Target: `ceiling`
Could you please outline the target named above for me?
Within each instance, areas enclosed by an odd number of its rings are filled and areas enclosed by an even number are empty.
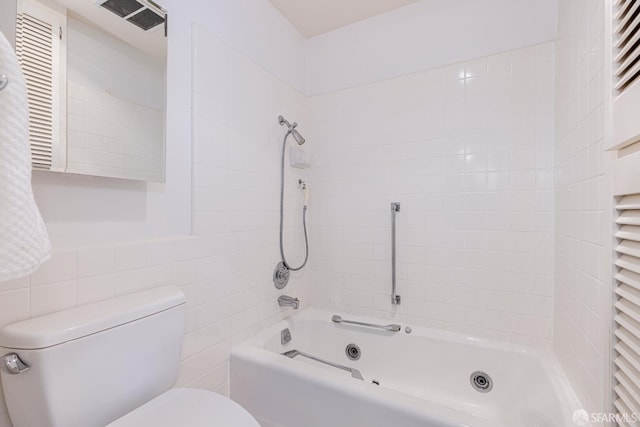
[[[392,10],[412,3],[418,0],[269,0],[305,38],[310,38]]]

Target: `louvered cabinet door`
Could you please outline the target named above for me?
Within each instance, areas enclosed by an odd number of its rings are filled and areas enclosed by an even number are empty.
[[[27,83],[29,111],[29,131],[33,169],[61,171],[65,169],[66,161],[66,54],[64,44],[62,40],[63,32],[66,28],[66,18],[64,14],[34,2],[24,1],[20,6],[17,17],[16,34],[16,52]]]
[[[618,214],[616,221],[618,228],[615,236],[617,240],[615,265],[617,270],[615,276],[616,284],[615,293],[616,297],[615,306],[616,311],[615,318],[615,370],[614,374],[615,382],[614,390],[616,395],[615,406],[620,415],[640,414],[640,194],[619,196],[616,206]]]
[[[609,148],[620,149],[640,141],[640,120],[638,120],[638,112],[640,108],[640,0],[612,0],[613,7],[612,14],[612,59],[613,103],[612,140]]]
[[[640,26],[640,1],[636,0],[620,0],[616,2],[618,7],[615,14],[615,29],[614,29],[616,53],[614,61],[616,65],[615,76],[616,78],[615,89],[622,92],[630,85],[635,82],[640,74],[640,44],[640,32],[638,27]]]

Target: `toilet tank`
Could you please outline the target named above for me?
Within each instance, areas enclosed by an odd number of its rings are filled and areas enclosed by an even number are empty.
[[[173,387],[176,380],[180,361],[185,322],[185,297],[178,287],[161,287],[36,318],[10,325],[0,330],[0,356],[14,352],[29,366],[29,370],[18,374],[1,371],[2,384],[13,427],[102,427]]]

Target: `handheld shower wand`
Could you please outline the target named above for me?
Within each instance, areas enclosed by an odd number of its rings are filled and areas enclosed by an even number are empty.
[[[287,126],[287,131],[283,139],[281,163],[280,209],[280,232],[279,237],[281,260],[277,265],[273,273],[274,285],[279,289],[284,288],[288,282],[290,275],[290,271],[299,271],[306,265],[309,255],[309,250],[308,237],[306,223],[306,216],[308,204],[308,196],[309,194],[306,182],[300,179],[299,182],[305,194],[303,210],[303,226],[305,242],[305,256],[304,260],[300,266],[296,267],[291,266],[287,261],[284,251],[284,189],[285,167],[285,157],[287,140],[290,134],[300,146],[305,143],[305,138],[296,130],[297,124],[296,122],[291,123],[285,119],[281,114],[278,118],[278,123],[282,126]]]
[[[308,206],[309,190],[308,186],[305,180],[299,179],[299,185],[300,183],[302,189],[304,192],[304,202],[303,206],[306,210]]]

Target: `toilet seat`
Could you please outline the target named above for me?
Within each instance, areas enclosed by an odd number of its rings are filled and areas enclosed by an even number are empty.
[[[213,392],[195,389],[175,388],[164,393],[108,425],[107,427],[173,427],[177,426],[192,427],[260,427],[256,420],[243,408],[238,404],[230,399]]]

